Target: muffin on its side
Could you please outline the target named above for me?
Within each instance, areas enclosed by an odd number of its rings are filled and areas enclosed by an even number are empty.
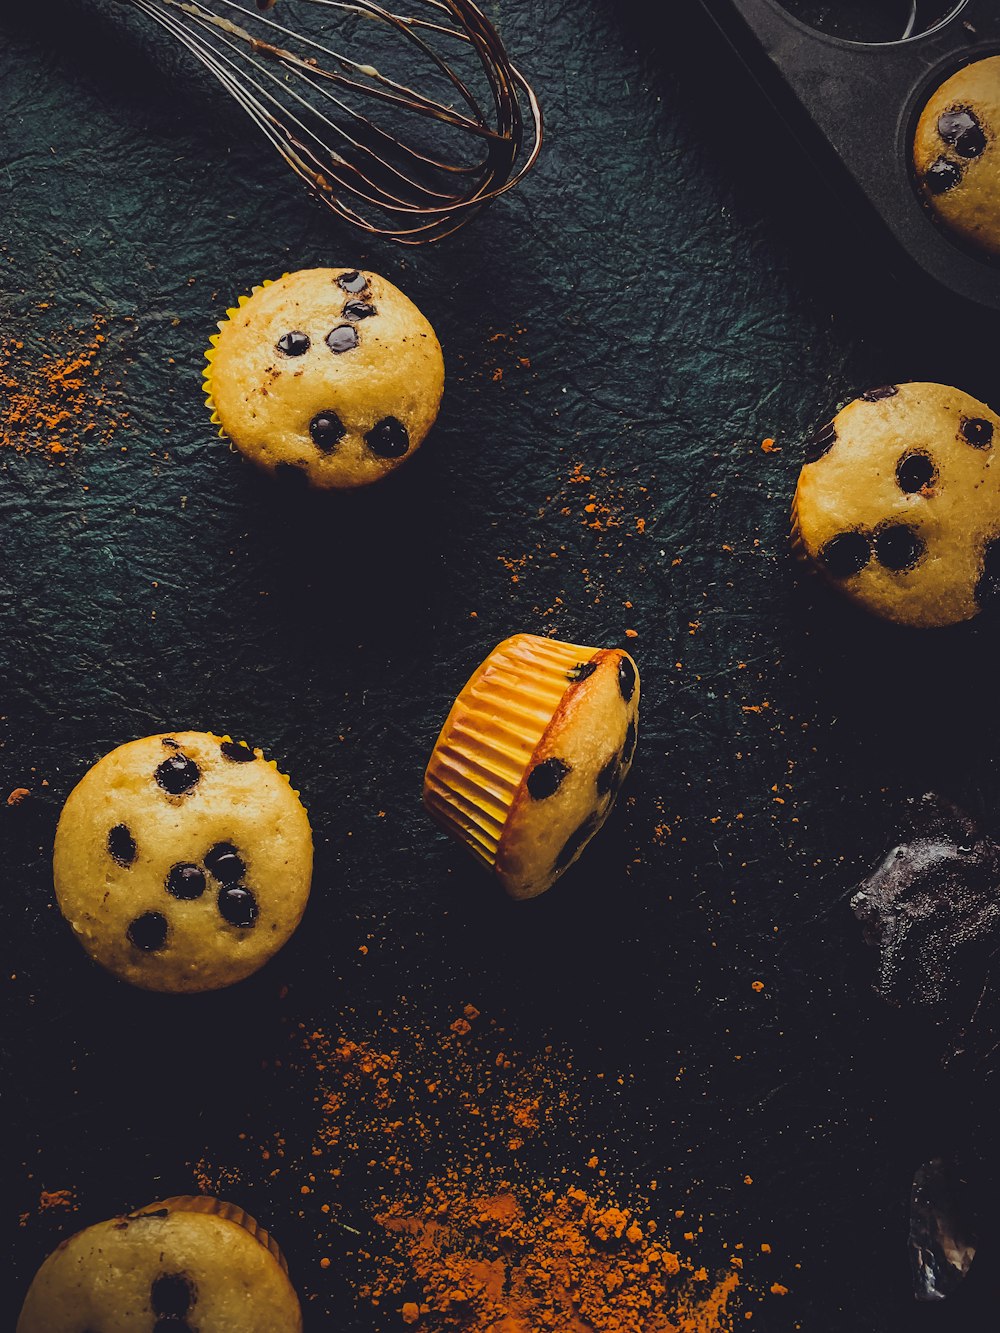
[[[811,460],[802,468],[793,503],[793,543],[796,553],[852,599],[884,619],[915,627],[948,626],[971,618],[1000,594],[1000,464],[995,453],[1000,446],[1000,416],[961,390],[931,383],[908,383],[872,390],[847,406],[814,439]]]
[[[29,1288],[15,1333],[183,1333],[301,1333],[301,1310],[279,1247],[263,1228],[239,1207],[202,1196],[179,1196],[90,1227],[63,1241],[42,1265]]]
[[[438,738],[424,777],[424,802],[432,817],[495,874],[511,897],[530,898],[545,892],[576,859],[605,821],[632,763],[637,743],[639,680],[635,661],[623,650],[582,647],[521,633],[501,643],[474,674],[459,695]]]
[[[60,908],[87,952],[115,975],[140,987],[160,991],[203,991],[225,987],[255,972],[283,946],[298,925],[310,892],[313,842],[307,814],[287,779],[258,750],[209,733],[177,732],[140,739],[118,747],[90,768],[67,799],[56,831],[53,877]]]
[[[956,238],[988,255],[1000,256],[1000,56],[993,56],[965,66],[940,86],[929,100],[920,117],[914,138],[913,159],[918,184],[928,209]]]
[[[231,309],[211,340],[204,376],[208,405],[221,432],[249,459],[271,473],[281,467],[299,468],[313,486],[320,488],[356,488],[379,480],[414,454],[436,419],[444,385],[444,365],[440,346],[431,324],[402,292],[379,275],[348,269],[311,269],[289,274],[274,282],[265,282]]]

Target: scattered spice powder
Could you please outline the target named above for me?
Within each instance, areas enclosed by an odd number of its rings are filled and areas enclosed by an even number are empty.
[[[245,1145],[267,1163],[271,1179],[286,1175],[316,1229],[317,1274],[329,1272],[335,1291],[351,1287],[354,1300],[380,1331],[411,1325],[423,1333],[730,1333],[753,1315],[748,1305],[772,1299],[743,1274],[742,1245],[708,1240],[690,1206],[677,1208],[677,1200],[651,1180],[643,1184],[616,1167],[615,1136],[607,1137],[607,1117],[594,1103],[602,1129],[593,1142],[591,1102],[606,1075],[576,1074],[571,1051],[548,1047],[529,1057],[517,1051],[503,1025],[467,1003],[432,1025],[424,1018],[407,1019],[406,1001],[394,1015],[378,1013],[378,1040],[369,1040],[370,1025],[345,1012],[336,1030],[295,1022],[281,1075],[301,1081],[316,1110],[315,1133],[290,1145],[277,1133],[264,1143]],[[198,1161],[192,1169],[200,1187],[210,1193],[234,1170]],[[609,1080],[621,1087],[632,1077],[615,1073]]]
[[[70,328],[60,334],[49,334],[44,348],[30,348],[22,341],[12,337],[0,342],[0,446],[20,452],[39,451],[61,462],[64,456],[79,449],[84,442],[109,443],[119,429],[127,424],[128,412],[122,407],[118,393],[121,384],[107,385],[99,358],[106,341],[106,319],[96,315],[89,328]]]

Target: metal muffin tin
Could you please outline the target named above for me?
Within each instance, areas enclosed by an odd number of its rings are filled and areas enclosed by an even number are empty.
[[[955,294],[981,306],[1000,310],[1000,262],[965,248],[934,220],[919,196],[912,168],[912,138],[921,110],[937,87],[960,67],[1000,52],[1000,0],[956,0],[950,12],[921,34],[881,44],[850,41],[812,29],[773,0],[702,0],[702,4],[754,75],[774,105],[806,147],[820,152],[839,179],[834,184],[858,198],[882,220],[885,239],[894,239],[890,261],[906,281],[925,274]]]

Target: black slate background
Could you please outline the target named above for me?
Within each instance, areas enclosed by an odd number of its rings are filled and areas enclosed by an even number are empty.
[[[1,794],[23,784],[33,797],[2,815],[4,886],[0,899],[4,1249],[0,1322],[10,1328],[34,1269],[66,1229],[192,1186],[189,1162],[238,1154],[237,1134],[311,1133],[313,1114],[273,1062],[295,1017],[377,1033],[399,1006],[443,1026],[469,1001],[503,1022],[521,1050],[570,1049],[589,1110],[581,1138],[609,1146],[621,1185],[670,1176],[662,1202],[705,1214],[707,1258],[721,1239],[773,1244],[751,1277],[792,1290],[756,1309],[754,1328],[863,1333],[971,1327],[977,1286],[951,1308],[912,1305],[903,1240],[912,1167],[995,1109],[989,1092],[953,1089],[936,1071],[932,1042],[881,1010],[845,895],[890,841],[902,795],[932,787],[996,816],[995,625],[919,637],[869,623],[798,581],[787,550],[787,511],[805,435],[860,389],[899,378],[940,379],[1000,403],[995,323],[894,284],[868,234],[840,209],[690,2],[665,25],[637,0],[508,0],[487,6],[535,83],[549,119],[546,152],[525,186],[443,247],[413,254],[352,235],[311,205],[226,100],[144,27],[113,11],[51,0],[0,14],[3,333],[34,343],[98,311],[111,317],[105,373],[123,380],[133,424],[110,448],[85,447],[62,468],[32,452],[0,458],[0,641],[3,645]],[[126,991],[88,963],[52,905],[49,847],[62,799],[99,754],[136,735],[185,725],[233,732],[263,746],[293,774],[314,819],[318,865],[306,926],[269,969],[233,991],[186,1001]],[[405,288],[439,329],[450,374],[441,420],[399,482],[350,498],[303,496],[261,479],[214,439],[198,392],[203,346],[224,306],[262,277],[327,262],[374,267]],[[520,628],[593,644],[628,642],[643,669],[643,729],[627,800],[577,869],[536,904],[508,904],[424,818],[419,799],[421,769],[454,693],[495,642]],[[247,1168],[235,1197],[275,1229],[307,1298],[308,1330],[373,1330],[373,1314],[355,1311],[340,1268],[318,1269],[317,1215],[304,1213],[293,1172],[273,1182]],[[79,1212],[34,1214],[38,1190],[75,1187]],[[582,508],[591,490],[613,501],[622,526],[594,530]],[[615,1097],[591,1077],[601,1070],[636,1075]],[[568,1130],[551,1161],[579,1157]],[[595,479],[588,488],[567,482],[576,463]]]

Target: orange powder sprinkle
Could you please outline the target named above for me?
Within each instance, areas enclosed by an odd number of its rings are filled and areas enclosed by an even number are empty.
[[[106,319],[96,315],[89,328],[71,328],[60,334],[50,334],[44,348],[30,348],[16,338],[0,342],[0,445],[19,452],[38,451],[58,460],[79,449],[84,442],[109,443],[119,428],[126,424],[128,415],[118,400],[119,385],[107,386],[99,358],[106,342]]]

